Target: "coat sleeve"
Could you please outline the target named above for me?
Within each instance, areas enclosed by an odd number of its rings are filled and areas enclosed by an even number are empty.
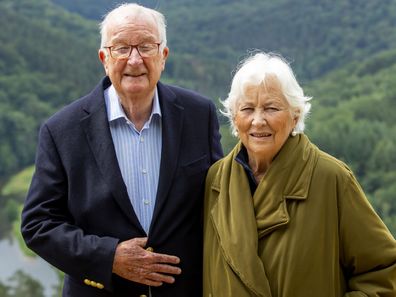
[[[55,142],[47,125],[43,125],[40,131],[36,159],[36,168],[22,213],[22,221],[21,228],[22,234],[28,247],[51,264],[69,275],[82,280],[86,278],[104,285],[105,289],[111,289],[112,266],[114,254],[118,239],[109,237],[101,237],[86,233],[74,223],[72,215],[68,210],[68,180]]]
[[[363,191],[351,171],[340,190],[339,199],[339,220],[341,251],[340,250],[341,262],[344,268],[344,272],[347,282],[347,292],[344,297],[373,296],[396,296],[396,242],[392,235],[376,213],[368,201]]]

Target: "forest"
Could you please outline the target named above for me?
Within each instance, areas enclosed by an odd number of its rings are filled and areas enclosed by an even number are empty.
[[[345,162],[352,168],[372,204],[392,232],[396,237],[396,11],[396,1],[392,0],[300,0],[259,1],[255,0],[181,0],[153,1],[145,0],[138,3],[161,10],[166,16],[168,24],[168,43],[170,54],[162,80],[198,91],[212,98],[218,107],[227,94],[233,70],[241,59],[251,52],[261,50],[279,53],[289,61],[307,95],[312,96],[312,112],[307,121],[306,133],[316,145]],[[0,31],[0,239],[8,236],[19,219],[19,213],[32,173],[38,130],[42,122],[61,107],[86,94],[105,75],[97,56],[99,42],[98,23],[107,10],[120,1],[102,0],[17,0],[0,0],[0,25],[7,30]],[[223,149],[228,152],[236,140],[230,135],[228,124],[220,114]],[[21,296],[0,282],[0,296]],[[24,274],[18,274],[15,279],[25,281]]]

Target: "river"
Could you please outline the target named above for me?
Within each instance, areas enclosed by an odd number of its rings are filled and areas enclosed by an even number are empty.
[[[57,275],[54,269],[45,261],[38,257],[28,257],[22,253],[16,240],[0,240],[0,279],[2,283],[7,284],[9,279],[17,270],[21,270],[29,275],[41,283],[45,290],[45,297],[51,297],[54,291],[52,287],[58,283]]]

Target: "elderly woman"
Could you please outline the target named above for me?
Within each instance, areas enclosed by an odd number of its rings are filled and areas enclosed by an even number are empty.
[[[370,205],[352,172],[345,164],[320,150],[303,134],[305,118],[310,108],[309,97],[305,96],[288,64],[279,56],[262,53],[257,53],[243,63],[235,75],[228,98],[224,101],[225,113],[229,118],[235,135],[241,140],[226,157],[213,165],[209,171],[206,181],[204,235],[204,297],[243,297],[248,296],[283,297],[333,297],[396,296],[396,241]]]

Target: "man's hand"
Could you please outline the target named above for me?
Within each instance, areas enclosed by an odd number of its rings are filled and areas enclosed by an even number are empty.
[[[113,265],[113,273],[114,273],[128,280],[151,286],[160,286],[164,283],[172,283],[176,280],[171,275],[177,275],[181,273],[181,268],[169,264],[177,264],[181,261],[178,257],[174,256],[147,251],[144,248],[147,242],[147,238],[134,238],[129,240],[119,243],[116,249]]]

